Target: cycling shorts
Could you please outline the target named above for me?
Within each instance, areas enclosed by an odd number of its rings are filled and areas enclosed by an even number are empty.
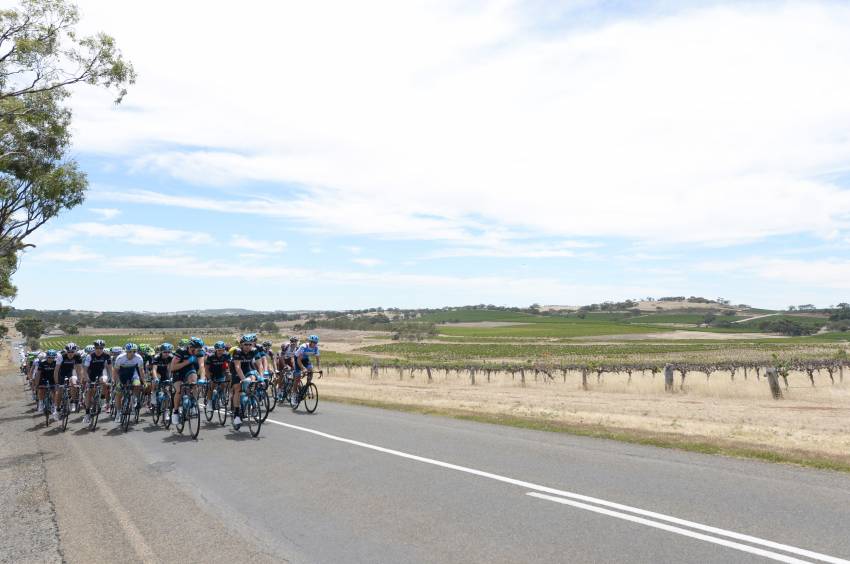
[[[122,387],[127,386],[141,386],[141,380],[138,373],[134,371],[134,372],[125,375],[119,372],[120,383]]]
[[[310,364],[305,364],[304,367],[304,371],[306,372],[310,372],[313,370],[313,366]],[[302,372],[301,368],[296,367],[293,372],[294,377],[295,376],[300,376]]]
[[[193,369],[183,372],[184,371],[179,371],[173,374],[173,378],[174,382],[183,382],[188,380],[190,375],[197,375],[197,371],[194,369]]]
[[[54,375],[46,372],[39,372],[37,386],[52,386],[54,383],[53,376]]]

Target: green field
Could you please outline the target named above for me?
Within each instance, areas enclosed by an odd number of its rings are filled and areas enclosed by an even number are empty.
[[[575,319],[567,319],[560,322],[534,323],[497,327],[459,327],[445,326],[440,328],[440,334],[450,336],[473,338],[481,337],[526,338],[558,338],[631,334],[657,332],[665,329],[657,327],[633,325],[611,322],[600,322]]]
[[[169,342],[176,345],[180,339],[187,335],[166,335],[153,333],[155,334],[109,335],[79,335],[44,338],[40,340],[40,345],[43,350],[50,349],[62,349],[68,342],[75,342],[81,349],[90,344],[95,340],[103,339],[108,347],[121,346],[129,342],[156,346],[164,342]],[[213,334],[207,335],[200,335],[208,345],[218,340],[232,341],[234,337]]]
[[[539,345],[498,343],[487,344],[433,343],[396,343],[363,347],[358,352],[394,357],[402,360],[435,364],[455,364],[462,361],[504,361],[555,362],[581,364],[593,362],[611,364],[632,364],[636,363],[655,364],[670,362],[699,362],[770,361],[775,353],[778,357],[792,359],[819,359],[836,357],[843,348],[832,343],[728,342],[711,343],[693,342],[635,342],[616,344],[561,345],[555,344],[545,344]]]

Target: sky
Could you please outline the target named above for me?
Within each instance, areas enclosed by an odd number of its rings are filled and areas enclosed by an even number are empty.
[[[551,304],[572,305],[650,296],[697,295],[775,309],[809,302],[823,307],[850,299],[850,4],[839,2],[548,1],[482,0],[254,2],[81,0],[82,32],[108,31],[137,69],[139,79],[118,107],[112,93],[80,87],[69,101],[74,113],[73,154],[90,178],[86,204],[63,214],[36,233],[16,275],[16,307],[167,311],[228,307],[270,310]]]

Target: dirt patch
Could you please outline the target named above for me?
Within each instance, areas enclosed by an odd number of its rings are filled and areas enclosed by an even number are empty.
[[[771,399],[766,379],[742,379],[740,373],[733,382],[729,373],[716,373],[709,379],[693,375],[688,378],[683,389],[677,375],[675,393],[665,393],[663,378],[635,374],[630,384],[626,374],[606,374],[599,381],[593,374],[588,380],[588,391],[582,389],[580,375],[571,373],[551,379],[540,375],[536,381],[529,371],[523,386],[520,375],[501,374],[477,372],[473,386],[468,372],[432,371],[430,384],[426,372],[393,369],[381,370],[376,378],[366,369],[331,368],[319,384],[329,396],[366,401],[377,399],[394,404],[446,410],[466,410],[482,414],[526,418],[556,424],[631,430],[639,433],[675,435],[684,439],[704,441],[706,437],[742,447],[773,450],[777,452],[806,452],[850,464],[850,423],[846,413],[850,408],[850,381],[830,385],[825,377],[816,381],[816,387],[802,385],[808,378],[803,374],[791,374],[791,389],[783,390],[786,398],[778,402]]]
[[[439,324],[438,327],[455,327],[478,328],[494,328],[516,326],[527,325],[531,325],[531,323],[519,322],[509,322],[487,321],[480,321],[478,322],[470,322],[448,323]]]
[[[615,343],[619,341],[662,340],[725,340],[732,341],[737,340],[770,339],[779,339],[786,338],[779,335],[774,335],[762,333],[718,333],[703,331],[671,331],[667,332],[614,335],[591,337],[580,337],[581,340],[587,341],[602,342],[600,341]]]

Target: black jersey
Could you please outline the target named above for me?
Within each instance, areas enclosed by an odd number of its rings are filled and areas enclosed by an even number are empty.
[[[107,366],[111,366],[112,362],[111,355],[107,352],[103,351],[99,356],[95,353],[88,354],[83,364],[87,367],[87,373],[91,380],[93,380],[101,376]]]
[[[257,349],[252,349],[247,353],[240,348],[233,354],[233,363],[238,363],[242,371],[243,375],[245,375],[249,372],[258,370],[257,361],[261,356]]]
[[[231,358],[227,352],[225,352],[220,356],[215,353],[209,355],[205,357],[205,365],[211,376],[220,379],[225,377]]]
[[[160,379],[164,379],[168,377],[168,368],[173,357],[172,353],[166,353],[160,352],[151,359],[151,363]]]
[[[194,355],[189,352],[188,348],[179,348],[175,351],[174,356],[178,362],[184,362],[194,356],[194,361],[179,369],[177,374],[185,376],[186,375],[193,372],[197,372],[200,368],[199,359],[204,357],[204,353],[201,349]]]
[[[55,358],[51,359],[46,358],[39,360],[38,371],[41,376],[48,376],[52,379],[57,363],[57,359]]]
[[[75,366],[82,364],[83,360],[79,352],[75,352],[69,359],[64,353],[60,355],[60,377],[65,378],[71,376],[74,371]]]

